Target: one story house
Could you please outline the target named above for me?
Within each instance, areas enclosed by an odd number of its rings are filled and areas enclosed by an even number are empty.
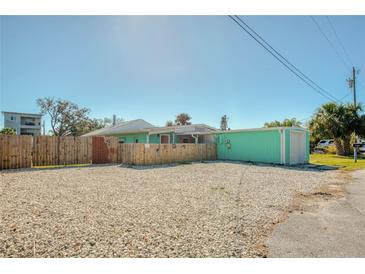
[[[162,144],[193,143],[214,143],[215,139],[214,135],[205,135],[209,132],[216,132],[217,129],[204,124],[197,124],[178,126],[177,125],[164,127],[157,127],[149,123],[142,119],[121,122],[116,125],[93,131],[82,136],[118,136],[120,143],[139,143]]]
[[[287,165],[308,163],[309,159],[309,130],[299,127],[286,127],[243,129],[223,131],[214,128],[203,124],[197,124],[181,126],[156,127],[141,119],[128,121],[104,129],[93,131],[83,136],[117,136],[120,143],[172,144],[185,143],[213,143],[217,144],[217,159],[282,164]]]

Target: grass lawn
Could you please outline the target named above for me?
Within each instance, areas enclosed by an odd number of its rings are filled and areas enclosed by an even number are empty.
[[[339,156],[332,154],[311,154],[310,157],[310,163],[313,164],[327,165],[332,166],[336,166],[340,167],[341,170],[345,170],[349,171],[361,169],[365,168],[365,160],[364,158],[360,159],[357,160],[357,163],[354,162],[353,155],[352,157],[344,156]]]

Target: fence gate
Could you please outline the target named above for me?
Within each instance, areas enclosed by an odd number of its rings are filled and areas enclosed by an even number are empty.
[[[104,137],[98,136],[93,136],[92,139],[92,163],[95,164],[100,164],[109,163],[109,154],[107,145],[105,142]]]

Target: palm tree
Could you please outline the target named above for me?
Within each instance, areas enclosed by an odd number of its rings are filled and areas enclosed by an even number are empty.
[[[336,153],[340,155],[344,155],[344,151],[341,139],[344,134],[344,129],[342,124],[343,118],[345,111],[343,105],[338,105],[334,103],[326,103],[319,108],[315,113],[313,117],[309,123],[309,128],[314,136],[317,136],[321,138],[324,136],[334,139],[334,143],[336,148]]]
[[[334,143],[336,148],[336,153],[340,155],[349,155],[351,148],[350,142],[352,133],[361,134],[365,124],[365,117],[359,113],[362,111],[362,106],[359,104],[355,106],[351,104],[344,104],[326,103],[318,109],[309,123],[309,129],[311,130],[313,138],[329,138],[334,139]]]
[[[355,107],[353,104],[346,104],[345,107],[345,112],[343,118],[344,136],[343,134],[342,141],[343,139],[344,152],[346,155],[350,154],[351,146],[350,142],[351,140],[351,135],[353,134],[358,135],[362,133],[361,130],[362,125],[363,121],[363,115],[360,115],[360,113],[363,109],[361,105],[359,104],[358,103]]]

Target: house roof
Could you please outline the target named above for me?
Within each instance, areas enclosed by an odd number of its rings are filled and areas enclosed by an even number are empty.
[[[14,114],[26,116],[31,116],[42,117],[42,114],[36,113],[28,113],[14,112],[6,111],[2,111],[3,114]]]
[[[149,134],[155,134],[169,132],[174,132],[177,134],[187,134],[187,131],[190,135],[190,132],[210,132],[217,131],[217,129],[213,127],[211,127],[205,124],[192,124],[190,125],[183,125],[179,126],[175,125],[176,126],[156,127],[152,128],[149,130]]]
[[[300,127],[282,127],[260,128],[240,129],[223,131],[207,125],[205,124],[195,124],[178,126],[174,125],[175,126],[156,127],[142,119],[133,120],[121,122],[116,125],[93,131],[82,136],[103,136],[125,134],[141,133],[154,134],[166,133],[173,132],[179,135],[205,135],[221,133],[233,133],[237,132],[258,131],[265,131],[287,129],[292,129],[296,130],[307,131],[307,129]]]
[[[85,137],[90,136],[97,136],[125,134],[141,133],[156,134],[174,132],[177,134],[193,134],[190,132],[210,132],[218,130],[205,124],[196,124],[179,126],[157,127],[149,123],[142,119],[138,119],[134,120],[122,122],[116,125],[93,131],[84,135]]]
[[[121,122],[115,125],[116,126],[111,126],[93,131],[83,135],[83,136],[87,137],[88,136],[104,136],[121,134],[125,133],[144,132],[148,132],[148,128],[155,127],[151,124],[142,119],[135,119],[137,120],[133,120]]]

